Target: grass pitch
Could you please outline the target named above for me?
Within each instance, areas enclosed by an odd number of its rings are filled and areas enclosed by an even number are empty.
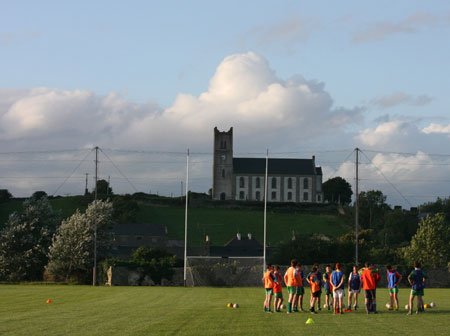
[[[436,302],[438,306],[420,315],[407,316],[404,308],[397,312],[386,310],[385,305],[388,300],[387,290],[383,288],[377,290],[377,299],[379,314],[367,316],[363,310],[336,316],[325,310],[314,316],[309,313],[298,313],[289,315],[285,313],[268,314],[263,312],[264,292],[262,288],[200,288],[138,287],[107,287],[32,285],[0,285],[0,335],[180,335],[301,335],[306,333],[310,335],[329,335],[353,333],[363,335],[450,335],[450,289],[426,289],[424,298],[426,303]],[[409,293],[409,289],[400,289],[400,306],[404,307]],[[227,302],[239,303],[241,308],[235,309],[226,307]],[[306,320],[311,317],[316,321],[311,325],[305,325]],[[309,293],[305,298],[304,308],[308,306]],[[363,298],[359,297],[359,305],[363,307]],[[51,299],[52,303],[46,305],[46,299]]]

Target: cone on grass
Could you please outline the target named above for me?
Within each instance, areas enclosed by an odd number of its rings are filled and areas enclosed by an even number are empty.
[[[52,301],[53,300],[49,299],[45,302],[48,304],[52,302]]]
[[[313,319],[312,318],[308,318],[306,322],[304,323],[307,324],[314,324],[315,323]]]

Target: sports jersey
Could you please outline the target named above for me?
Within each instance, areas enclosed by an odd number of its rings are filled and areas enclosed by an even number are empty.
[[[281,284],[282,279],[281,275],[278,273],[276,274],[274,274],[274,281],[273,292],[276,293],[281,293],[282,291],[282,282]]]
[[[324,280],[326,279],[328,281],[324,282],[324,289],[332,291],[333,289],[333,287],[331,283],[331,277],[332,273],[330,272],[326,272],[323,274],[323,278]]]
[[[303,271],[300,271],[296,270],[295,272],[295,276],[297,285],[295,286],[299,287],[303,287],[303,280],[304,274],[303,276]]]
[[[361,278],[359,274],[360,273],[357,273],[351,272],[349,276],[350,284],[350,290],[359,290],[360,288]]]
[[[344,275],[345,274],[341,271],[336,270],[332,272],[331,281],[334,288],[333,287],[333,291],[337,289],[335,288],[339,286],[339,290],[343,288],[343,282],[341,286],[340,287],[339,285],[342,279],[345,278]]]
[[[363,273],[362,274],[361,279],[363,282],[363,288],[366,290],[371,290],[376,289],[376,285],[377,283],[380,279],[380,277],[378,273],[373,271],[370,269],[364,269]]]
[[[264,278],[264,285],[266,289],[270,289],[274,287],[274,282],[273,275],[271,271],[267,270],[264,275],[263,280]]]
[[[310,283],[310,288],[312,293],[316,293],[316,292],[320,291],[320,285],[318,275],[314,273],[310,273],[310,274],[308,277],[308,279]]]
[[[420,269],[414,269],[410,274],[410,279],[413,285],[412,284],[412,289],[415,291],[421,290],[425,288],[425,284],[423,282],[423,278],[427,279],[428,277],[425,272],[424,272]]]
[[[396,270],[392,269],[392,270],[387,272],[387,276],[388,288],[391,289],[395,287],[401,275]]]
[[[286,286],[291,287],[296,287],[297,285],[297,281],[295,276],[295,272],[296,272],[295,268],[291,266],[292,267],[289,267],[285,274],[284,279]]]

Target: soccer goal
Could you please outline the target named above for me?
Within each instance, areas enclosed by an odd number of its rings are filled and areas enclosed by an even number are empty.
[[[257,286],[261,284],[262,275],[261,271],[264,260],[264,256],[246,257],[188,256],[187,259],[187,277],[186,286]]]

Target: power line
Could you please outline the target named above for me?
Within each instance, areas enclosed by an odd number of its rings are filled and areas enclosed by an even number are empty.
[[[100,147],[100,150],[106,157],[117,170],[129,183],[135,191],[136,192],[138,192],[137,188],[134,185],[122,172],[118,167],[110,158]]]

